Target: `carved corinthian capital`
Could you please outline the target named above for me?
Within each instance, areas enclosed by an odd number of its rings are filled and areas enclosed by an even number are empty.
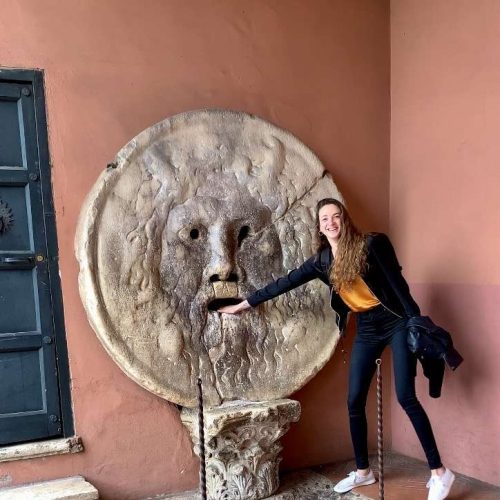
[[[300,416],[300,405],[297,401],[283,399],[272,401],[254,403],[238,401],[205,411],[205,434],[207,485],[208,498],[212,500],[256,500],[269,497],[279,487],[278,470],[282,447],[279,440],[288,430],[291,422],[297,422]],[[194,445],[195,454],[199,455],[198,415],[196,410],[184,408],[181,414],[181,419],[190,432]]]

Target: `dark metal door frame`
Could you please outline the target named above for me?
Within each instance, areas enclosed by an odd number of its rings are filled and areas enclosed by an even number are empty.
[[[33,220],[33,233],[39,241],[45,242],[45,250],[37,256],[47,273],[50,290],[50,303],[52,327],[54,338],[46,341],[55,343],[56,358],[55,362],[57,371],[61,418],[58,425],[62,424],[61,435],[65,437],[73,436],[74,432],[71,404],[70,381],[67,346],[66,342],[58,261],[58,252],[55,215],[52,196],[51,167],[49,157],[45,103],[43,74],[42,70],[12,69],[0,68],[0,83],[17,83],[26,85],[26,92],[33,91],[33,96],[35,119],[33,135],[36,139],[36,146],[37,158],[33,159],[37,171],[28,171],[28,176],[34,176],[39,175],[39,193],[41,197],[43,209],[37,220]],[[36,177],[30,177],[31,181]]]

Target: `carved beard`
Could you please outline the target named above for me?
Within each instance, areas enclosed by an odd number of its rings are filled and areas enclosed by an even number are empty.
[[[278,339],[269,321],[260,310],[248,310],[238,315],[223,315],[207,310],[207,290],[202,286],[191,302],[184,296],[179,299],[174,316],[171,321],[181,325],[185,347],[182,356],[190,363],[191,383],[196,384],[197,374],[201,372],[208,378],[204,383],[210,383],[217,392],[220,399],[232,399],[231,394],[227,394],[228,388],[237,387],[240,394],[243,388],[248,388],[259,379],[261,374],[267,373],[276,369],[276,360],[274,356]]]
[[[301,289],[294,290],[255,309],[249,309],[237,315],[222,315],[208,310],[208,303],[214,299],[212,285],[199,285],[195,276],[178,277],[177,285],[168,289],[159,287],[150,295],[151,300],[136,305],[133,323],[121,331],[135,332],[127,341],[130,345],[148,341],[153,342],[158,346],[147,359],[145,351],[134,348],[137,357],[136,362],[160,367],[160,383],[165,383],[174,376],[190,381],[190,390],[195,395],[198,375],[202,374],[205,394],[208,400],[215,403],[238,398],[247,393],[250,400],[253,394],[264,390],[270,373],[282,378],[287,370],[282,360],[294,352],[298,355],[307,334],[307,317],[298,321],[294,314],[302,304],[318,320],[326,320],[323,305]]]

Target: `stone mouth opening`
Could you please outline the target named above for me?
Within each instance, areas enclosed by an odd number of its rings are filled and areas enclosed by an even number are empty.
[[[242,299],[237,297],[234,297],[230,298],[218,298],[213,300],[209,302],[207,306],[209,311],[216,311],[220,308],[225,306],[234,305],[238,304],[244,300]]]

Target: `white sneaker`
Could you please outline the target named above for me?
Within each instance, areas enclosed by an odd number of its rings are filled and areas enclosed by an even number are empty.
[[[426,486],[429,488],[428,500],[444,500],[448,495],[450,491],[452,485],[455,479],[454,473],[447,468],[442,476],[431,476],[431,477]]]
[[[350,472],[346,478],[337,483],[334,487],[334,491],[338,493],[344,493],[350,491],[350,490],[359,486],[369,485],[376,482],[375,476],[371,470],[367,476],[363,476],[357,475],[356,471]]]

